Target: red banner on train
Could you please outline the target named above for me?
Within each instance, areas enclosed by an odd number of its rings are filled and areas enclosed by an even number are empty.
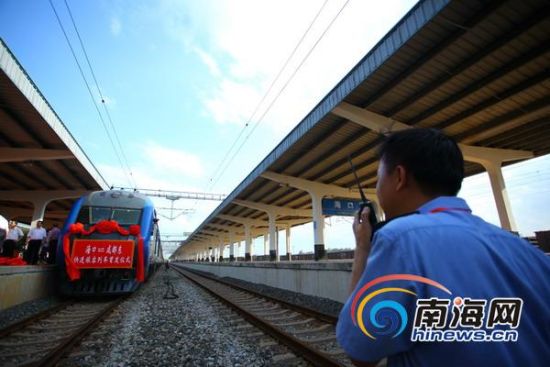
[[[133,261],[134,247],[135,243],[131,240],[102,240],[80,239],[75,239],[73,243],[72,260],[76,268],[80,269],[97,268],[132,268]]]

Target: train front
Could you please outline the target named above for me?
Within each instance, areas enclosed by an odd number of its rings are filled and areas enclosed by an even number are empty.
[[[138,193],[112,190],[95,192],[81,198],[74,204],[64,226],[57,253],[57,261],[60,271],[60,293],[64,295],[109,295],[129,293],[135,291],[148,275],[151,256],[159,243],[157,222],[152,202],[149,198]]]

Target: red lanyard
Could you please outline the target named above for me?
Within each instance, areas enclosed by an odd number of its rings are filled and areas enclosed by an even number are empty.
[[[448,211],[461,211],[471,213],[471,210],[466,208],[453,208],[439,207],[429,211],[429,213],[436,213]]]

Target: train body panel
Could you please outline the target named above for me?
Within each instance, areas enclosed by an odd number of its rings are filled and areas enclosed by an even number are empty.
[[[163,262],[160,238],[156,215],[152,201],[146,196],[138,193],[113,190],[93,192],[79,199],[75,202],[63,227],[58,244],[57,261],[59,271],[59,292],[64,295],[101,295],[130,293],[138,288],[142,280],[139,275],[141,269],[145,280]],[[123,245],[127,253],[123,253]],[[69,260],[65,259],[68,254]]]

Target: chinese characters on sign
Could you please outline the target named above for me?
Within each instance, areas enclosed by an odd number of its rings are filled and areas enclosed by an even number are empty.
[[[132,268],[134,249],[134,241],[130,240],[97,240],[75,239],[73,244],[72,255],[72,259],[76,267],[80,269],[93,268]]]

